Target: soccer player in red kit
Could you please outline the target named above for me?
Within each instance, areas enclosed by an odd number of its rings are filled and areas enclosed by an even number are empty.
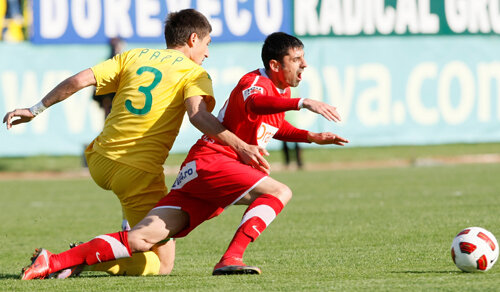
[[[135,252],[147,251],[155,244],[169,237],[184,237],[201,223],[218,215],[226,208],[234,204],[248,205],[241,222],[228,248],[213,271],[213,275],[242,274],[261,274],[260,268],[245,265],[242,260],[244,252],[249,244],[255,240],[275,218],[292,197],[292,191],[285,185],[273,179],[266,174],[242,162],[235,151],[205,134],[190,150],[168,195],[161,200],[132,230],[102,235],[60,254],[53,254],[44,249],[38,249],[32,259],[32,264],[23,270],[22,279],[43,278],[62,269],[83,264],[91,265],[97,263],[130,256]],[[262,49],[262,58],[265,68],[253,71],[243,76],[219,113],[218,117],[222,124],[248,144],[265,147],[272,137],[285,141],[343,145],[347,140],[330,132],[314,133],[296,128],[283,119],[286,111],[304,108],[321,115],[330,121],[339,121],[340,117],[334,107],[322,102],[306,98],[290,98],[290,87],[298,86],[302,78],[302,73],[306,66],[302,42],[295,37],[280,32],[269,35],[266,39]]]

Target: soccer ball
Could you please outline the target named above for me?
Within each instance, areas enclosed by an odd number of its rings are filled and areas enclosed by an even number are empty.
[[[499,254],[499,250],[497,240],[491,232],[479,227],[469,227],[458,233],[454,239],[451,246],[451,256],[456,266],[461,270],[465,272],[474,272],[479,271],[483,272],[489,270],[496,262]]]

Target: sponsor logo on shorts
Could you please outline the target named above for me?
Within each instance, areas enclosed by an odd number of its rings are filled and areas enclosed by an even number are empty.
[[[178,189],[182,188],[185,184],[194,179],[198,177],[196,170],[196,162],[194,161],[190,161],[192,162],[189,162],[180,170],[178,175],[171,189]]]

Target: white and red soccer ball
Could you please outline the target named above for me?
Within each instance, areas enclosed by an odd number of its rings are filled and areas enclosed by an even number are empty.
[[[464,272],[474,272],[479,271],[483,272],[489,270],[495,263],[499,255],[499,249],[497,240],[491,232],[479,227],[470,227],[463,230],[457,234],[452,243],[451,250],[451,256],[456,266]]]

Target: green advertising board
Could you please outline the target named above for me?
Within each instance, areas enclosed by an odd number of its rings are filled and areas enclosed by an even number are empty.
[[[297,36],[392,36],[433,35],[482,34],[491,35],[500,33],[500,0],[495,0],[294,0],[294,31]]]

